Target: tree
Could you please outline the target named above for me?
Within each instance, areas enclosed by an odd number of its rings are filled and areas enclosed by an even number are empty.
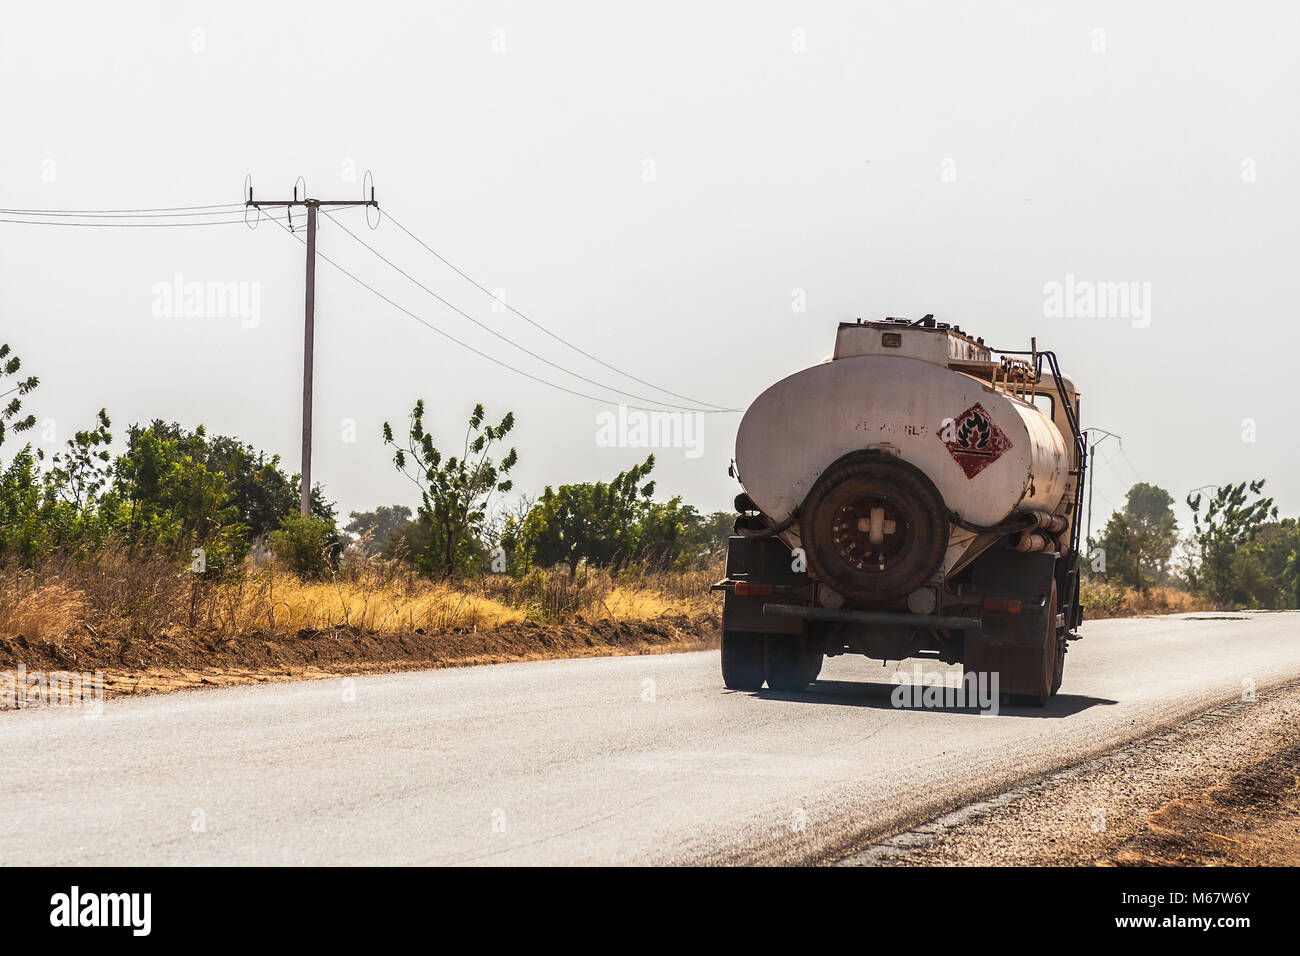
[[[116,460],[114,490],[104,505],[116,511],[114,525],[125,535],[132,550],[144,547],[158,547],[187,559],[194,548],[204,548],[207,567],[224,571],[244,556],[248,545],[248,527],[243,524],[228,481],[223,472],[209,470],[205,462],[181,447],[182,441],[150,429],[134,429],[127,451]]]
[[[1105,553],[1108,574],[1117,574],[1139,592],[1165,579],[1171,554],[1178,539],[1178,525],[1172,509],[1172,498],[1163,488],[1145,483],[1138,483],[1129,488],[1124,509],[1111,517],[1098,543]]]
[[[490,456],[490,451],[514,426],[513,412],[507,412],[498,425],[486,425],[483,404],[476,404],[468,423],[462,454],[445,458],[424,426],[425,405],[423,400],[418,400],[411,414],[405,449],[397,444],[390,423],[383,423],[384,443],[394,448],[394,466],[421,490],[420,520],[429,526],[429,542],[415,558],[419,570],[447,577],[473,569],[481,554],[480,534],[493,493],[509,491],[514,484],[506,476],[518,461],[514,447],[497,463]]]
[[[105,409],[100,408],[94,428],[77,432],[66,443],[65,451],[54,455],[51,461],[52,466],[47,478],[55,493],[79,510],[91,507],[104,489],[108,487],[112,476],[112,457],[108,447],[112,444],[111,422]]]
[[[1283,607],[1294,608],[1300,607],[1300,545],[1291,551],[1286,559],[1281,577],[1283,593],[1286,597]]]
[[[1300,606],[1295,575],[1297,556],[1300,552],[1300,528],[1295,520],[1289,519],[1261,524],[1254,538],[1236,547],[1231,563],[1229,601],[1252,608],[1282,609]]]
[[[29,444],[19,451],[0,474],[0,556],[12,555],[24,564],[31,564],[48,546],[50,526],[47,520],[49,501],[43,490],[37,468],[37,459]]]
[[[501,548],[507,558],[508,568],[512,574],[521,575],[532,569],[532,556],[522,540],[522,529],[528,516],[536,505],[536,499],[526,494],[521,494],[509,508],[503,508],[485,524],[484,534],[488,544]]]
[[[38,386],[40,380],[34,375],[15,382],[6,382],[5,379],[12,379],[20,372],[22,362],[19,356],[11,353],[11,348],[8,343],[0,344],[0,399],[16,392],[16,395],[0,408],[0,446],[4,443],[8,432],[21,433],[35,426],[36,420],[32,413],[22,418],[17,418],[22,408],[22,398]]]
[[[682,568],[696,565],[724,552],[735,521],[734,514],[718,512],[703,516],[691,505],[682,505],[679,496],[666,503],[651,503],[642,519],[637,556],[640,560],[666,567]]]
[[[281,456],[267,454],[235,438],[222,435],[209,435],[202,424],[190,431],[177,423],[155,419],[147,426],[134,425],[127,431],[128,456],[145,432],[174,444],[168,445],[179,455],[188,455],[211,471],[223,474],[228,482],[231,502],[252,539],[261,538],[278,529],[283,519],[298,513],[300,500],[300,475],[286,473],[281,466]],[[312,489],[310,499],[312,514],[325,520],[334,521],[335,507],[325,500],[322,487],[317,482]]]
[[[722,511],[703,516],[697,533],[698,543],[702,556],[716,557],[725,555],[730,538],[734,533],[736,513],[727,511]]]
[[[53,456],[51,469],[43,474],[39,466],[46,454],[26,443],[0,473],[0,555],[15,555],[25,564],[32,564],[38,556],[54,548],[72,549],[102,543],[109,529],[99,510],[98,498],[111,476],[109,419],[105,410],[100,410],[95,428],[78,432],[66,444],[66,450]],[[0,398],[15,395],[0,408],[0,445],[7,435],[21,434],[34,426],[36,419],[32,413],[20,417],[24,398],[40,384],[36,376],[28,376],[4,388],[21,370],[21,359],[6,345],[0,345]]]
[[[336,529],[332,521],[313,515],[291,514],[282,519],[280,528],[270,534],[268,539],[274,554],[281,558],[292,571],[306,579],[318,579],[326,577],[332,569],[333,557],[332,553],[336,539]]]
[[[80,554],[118,534],[133,552],[140,548],[162,548],[189,562],[194,548],[205,549],[208,568],[230,568],[244,556],[251,536],[261,536],[279,529],[284,519],[297,513],[299,476],[284,473],[278,456],[269,456],[234,438],[208,435],[202,424],[193,430],[159,420],[129,427],[125,452],[113,459],[111,423],[106,409],[100,410],[92,427],[75,433],[41,471],[46,454],[26,444],[0,473],[0,555],[16,555],[27,564],[51,549]],[[8,345],[0,345],[0,400],[17,395],[0,405],[0,443],[35,426],[35,414],[23,415],[23,398],[39,385],[35,375],[20,379],[21,362]],[[334,526],[335,508],[317,484],[311,491],[312,514],[329,525],[329,546],[336,556],[340,547]]]
[[[531,560],[543,567],[563,563],[568,566],[570,579],[574,579],[579,564],[593,555],[592,542],[596,533],[591,484],[561,485],[557,490],[548,485],[523,522],[519,537]]]
[[[1217,602],[1226,603],[1232,599],[1234,558],[1240,546],[1254,540],[1264,522],[1277,517],[1278,511],[1272,498],[1263,497],[1264,478],[1253,481],[1219,487],[1206,505],[1205,514],[1201,514],[1203,499],[1199,492],[1186,498],[1188,506],[1192,511],[1198,557],[1197,567],[1188,575],[1193,587],[1204,592]]]
[[[350,522],[342,529],[356,541],[364,541],[364,551],[368,556],[380,553],[386,549],[390,541],[412,521],[412,510],[406,505],[395,505],[391,506],[381,506],[370,512],[350,512]]]
[[[601,536],[602,552],[599,557],[617,573],[636,555],[640,544],[641,522],[655,490],[655,481],[646,481],[655,464],[654,456],[650,454],[643,463],[618,474],[607,486],[599,483],[595,486],[595,507]]]
[[[37,464],[37,456],[29,443],[17,451],[10,463],[0,473],[0,555],[15,555],[26,564],[32,561],[42,548],[46,533],[40,514],[45,497],[42,491]],[[39,385],[39,380],[34,375],[14,381],[21,369],[21,358],[12,352],[9,343],[0,344],[0,400],[12,395],[0,408],[0,446],[9,434],[19,434],[34,427],[36,420],[32,413],[20,418],[24,397]]]
[[[613,566],[616,572],[638,553],[643,523],[655,485],[645,480],[654,467],[653,454],[642,463],[620,473],[608,483],[603,482],[562,485],[555,489],[548,486],[522,522],[518,534],[520,545],[538,565],[567,564],[572,578],[583,561],[594,566]]]

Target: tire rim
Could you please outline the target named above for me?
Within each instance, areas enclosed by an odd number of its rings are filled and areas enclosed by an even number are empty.
[[[833,512],[829,526],[831,544],[837,556],[847,565],[862,573],[877,574],[889,571],[907,556],[911,547],[912,527],[908,512],[895,501],[882,494],[868,494],[845,501]]]

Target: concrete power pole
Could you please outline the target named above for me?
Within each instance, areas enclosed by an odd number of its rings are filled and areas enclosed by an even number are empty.
[[[1100,433],[1101,437],[1094,442],[1090,442],[1089,449],[1088,478],[1088,509],[1085,540],[1085,548],[1090,547],[1093,492],[1093,483],[1096,447],[1107,438],[1114,438],[1122,443],[1122,437],[1100,428],[1091,428],[1087,430],[1090,439],[1093,432]]]
[[[311,488],[313,375],[316,237],[319,207],[379,206],[374,197],[374,186],[370,190],[370,198],[365,200],[319,200],[306,197],[304,183],[304,197],[300,199],[295,185],[293,200],[254,201],[251,184],[246,207],[260,208],[264,206],[305,207],[307,219],[304,340],[300,501],[301,515],[311,514],[310,494]]]

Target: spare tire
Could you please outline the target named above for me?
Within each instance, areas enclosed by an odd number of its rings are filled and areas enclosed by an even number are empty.
[[[941,495],[927,476],[916,467],[894,456],[875,452],[855,452],[838,459],[818,477],[800,509],[800,536],[810,570],[840,596],[859,602],[880,603],[900,600],[930,580],[942,562],[948,544],[949,520]]]

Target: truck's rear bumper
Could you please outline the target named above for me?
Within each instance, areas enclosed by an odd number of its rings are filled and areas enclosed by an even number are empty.
[[[846,623],[932,627],[948,630],[981,630],[983,623],[980,618],[943,615],[926,615],[895,611],[870,611],[851,609],[837,609],[773,603],[763,604],[763,615],[797,618],[807,620]]]

